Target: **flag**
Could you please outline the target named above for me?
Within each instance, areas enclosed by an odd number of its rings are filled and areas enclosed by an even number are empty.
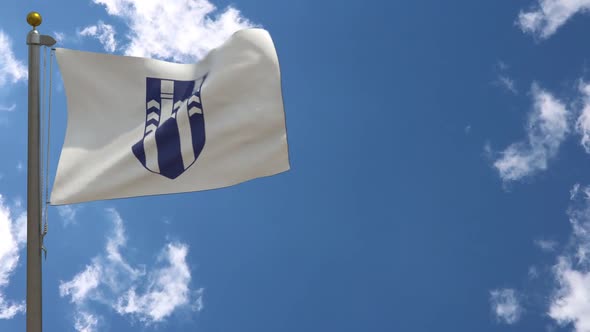
[[[231,186],[252,179],[281,173],[290,169],[279,65],[272,39],[266,30],[258,29],[246,29],[235,33],[221,46],[213,50],[197,64],[180,64],[151,59],[84,52],[58,48],[56,55],[63,81],[67,100],[68,118],[66,134],[49,203],[56,205],[107,199],[197,191]]]

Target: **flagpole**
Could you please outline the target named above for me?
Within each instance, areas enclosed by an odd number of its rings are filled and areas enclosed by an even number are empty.
[[[51,36],[40,35],[36,28],[42,21],[41,15],[36,12],[32,12],[27,15],[27,22],[34,28],[27,34],[27,45],[29,46],[28,61],[28,145],[27,178],[27,271],[26,304],[26,332],[42,332],[42,286],[41,263],[41,199],[40,176],[40,100],[39,96],[40,76],[40,46],[51,46],[55,44],[55,40]]]

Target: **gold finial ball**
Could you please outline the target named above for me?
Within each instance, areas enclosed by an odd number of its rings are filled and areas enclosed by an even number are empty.
[[[37,12],[30,12],[27,16],[27,20],[28,24],[34,27],[40,26],[42,22],[42,18],[41,15]]]

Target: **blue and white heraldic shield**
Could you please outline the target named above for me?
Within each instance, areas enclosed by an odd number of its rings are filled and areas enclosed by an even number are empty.
[[[203,149],[206,140],[203,104],[200,91],[206,76],[200,79],[191,81],[182,81],[147,77],[146,82],[146,107],[145,130],[143,134],[143,138],[132,146],[133,153],[143,166],[150,171],[172,179],[177,178],[195,162]]]

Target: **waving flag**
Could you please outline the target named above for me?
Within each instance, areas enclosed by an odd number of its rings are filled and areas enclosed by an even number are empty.
[[[275,49],[269,34],[260,28],[238,31],[224,44],[211,52],[198,64],[179,64],[150,59],[83,52],[57,48],[56,55],[65,86],[68,109],[68,124],[51,197],[51,204],[56,205],[106,199],[196,191],[230,186],[259,177],[274,175],[289,169],[288,151],[279,66]]]

